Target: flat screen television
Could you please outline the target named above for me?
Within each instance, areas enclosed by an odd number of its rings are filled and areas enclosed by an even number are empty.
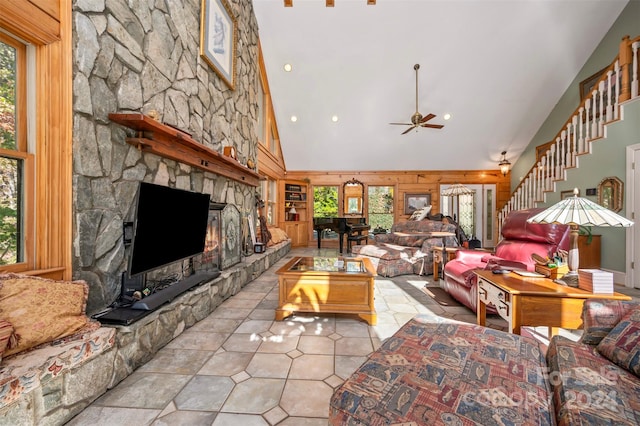
[[[133,227],[133,233],[131,250],[129,258],[129,276],[132,277],[196,255],[202,253],[204,249],[208,218],[210,198],[209,194],[205,194],[182,190],[159,185],[141,182],[137,196],[137,204]]]

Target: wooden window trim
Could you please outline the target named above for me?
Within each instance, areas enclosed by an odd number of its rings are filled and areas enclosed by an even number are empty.
[[[72,182],[72,131],[73,127],[72,96],[72,0],[60,0],[57,4],[50,2],[39,2],[46,12],[53,5],[58,12],[44,22],[30,14],[32,3],[24,0],[17,0],[6,7],[5,2],[0,1],[0,27],[34,45],[35,62],[35,116],[27,119],[34,120],[35,134],[28,137],[33,139],[35,150],[27,160],[25,170],[33,184],[32,195],[24,195],[32,197],[33,231],[29,244],[34,250],[33,262],[22,272],[43,275],[56,270],[55,276],[60,279],[72,279],[72,249],[73,245],[72,210],[73,187]],[[43,25],[46,31],[52,37],[43,37]],[[8,9],[11,15],[3,13]]]

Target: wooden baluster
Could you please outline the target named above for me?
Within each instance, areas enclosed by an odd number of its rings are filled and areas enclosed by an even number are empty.
[[[604,81],[600,81],[598,86],[599,104],[599,108],[598,131],[598,137],[603,137],[604,123],[604,93],[605,85]]]
[[[538,188],[537,201],[539,202],[543,200],[544,182],[543,176],[544,166],[544,157],[542,157],[540,162],[539,160],[538,165],[537,171],[538,175]]]
[[[597,118],[596,116],[597,112],[597,96],[598,92],[597,90],[593,90],[592,95],[592,106],[591,111],[592,109],[591,122],[591,139],[595,139],[599,137],[598,135]]]
[[[545,190],[547,191],[551,190],[551,150],[547,150],[545,158]]]
[[[615,80],[616,84],[615,85],[614,108],[614,119],[618,120],[619,116],[619,109],[620,87],[620,69],[619,60],[616,60],[614,67],[615,73]]]
[[[579,129],[578,148],[578,152],[581,153],[585,152],[585,140],[583,136],[584,126],[585,128],[584,121],[584,108],[580,106],[579,110],[579,114],[578,123]]]
[[[585,104],[585,108],[584,127],[585,131],[584,146],[584,150],[581,152],[587,152],[587,144],[590,139],[591,139],[590,132],[590,127],[589,122],[590,116],[591,98],[587,98]]]
[[[561,175],[563,171],[568,167],[570,167],[570,162],[568,159],[570,152],[567,137],[567,132],[562,129],[560,138],[561,166]]]
[[[572,167],[577,167],[577,154],[578,150],[577,131],[577,124],[578,118],[575,114],[572,118],[571,127],[572,127],[571,160]]]
[[[623,37],[619,47],[619,52],[618,59],[619,57],[621,75],[619,81],[620,89],[618,102],[622,103],[630,99],[630,88],[629,67],[632,63],[631,56],[632,51],[630,47],[629,35]]]
[[[632,42],[632,56],[633,60],[632,67],[632,71],[631,94],[631,98],[635,98],[635,97],[639,96],[639,78],[640,78],[638,70],[638,51],[640,47],[640,41]]]
[[[613,116],[612,93],[612,84],[611,84],[613,72],[614,71],[610,70],[607,73],[607,95],[606,118],[606,122],[609,122],[613,120]]]

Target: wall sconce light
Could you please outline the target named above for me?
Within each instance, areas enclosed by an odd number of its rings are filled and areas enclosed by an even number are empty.
[[[499,167],[501,172],[505,177],[509,172],[511,164],[506,158],[506,151],[501,152],[502,158],[500,162],[499,163]]]

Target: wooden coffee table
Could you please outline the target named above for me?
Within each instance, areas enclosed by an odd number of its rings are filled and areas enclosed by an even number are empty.
[[[529,278],[520,276],[513,272],[506,274],[495,274],[487,270],[474,271],[478,277],[477,296],[478,294],[477,323],[484,326],[486,322],[486,305],[490,303],[495,306],[499,315],[509,323],[508,332],[519,334],[522,326],[544,326],[549,327],[549,335],[556,334],[557,328],[578,329],[583,325],[581,317],[583,304],[586,299],[598,298],[603,299],[630,300],[629,296],[620,293],[604,294],[597,294],[577,288],[561,286],[546,278]]]
[[[281,320],[297,312],[326,313],[338,313],[355,314],[371,325],[375,325],[377,321],[377,315],[374,305],[374,279],[377,274],[369,258],[315,257],[295,257],[276,272],[279,277],[279,302],[275,314],[275,320]]]

